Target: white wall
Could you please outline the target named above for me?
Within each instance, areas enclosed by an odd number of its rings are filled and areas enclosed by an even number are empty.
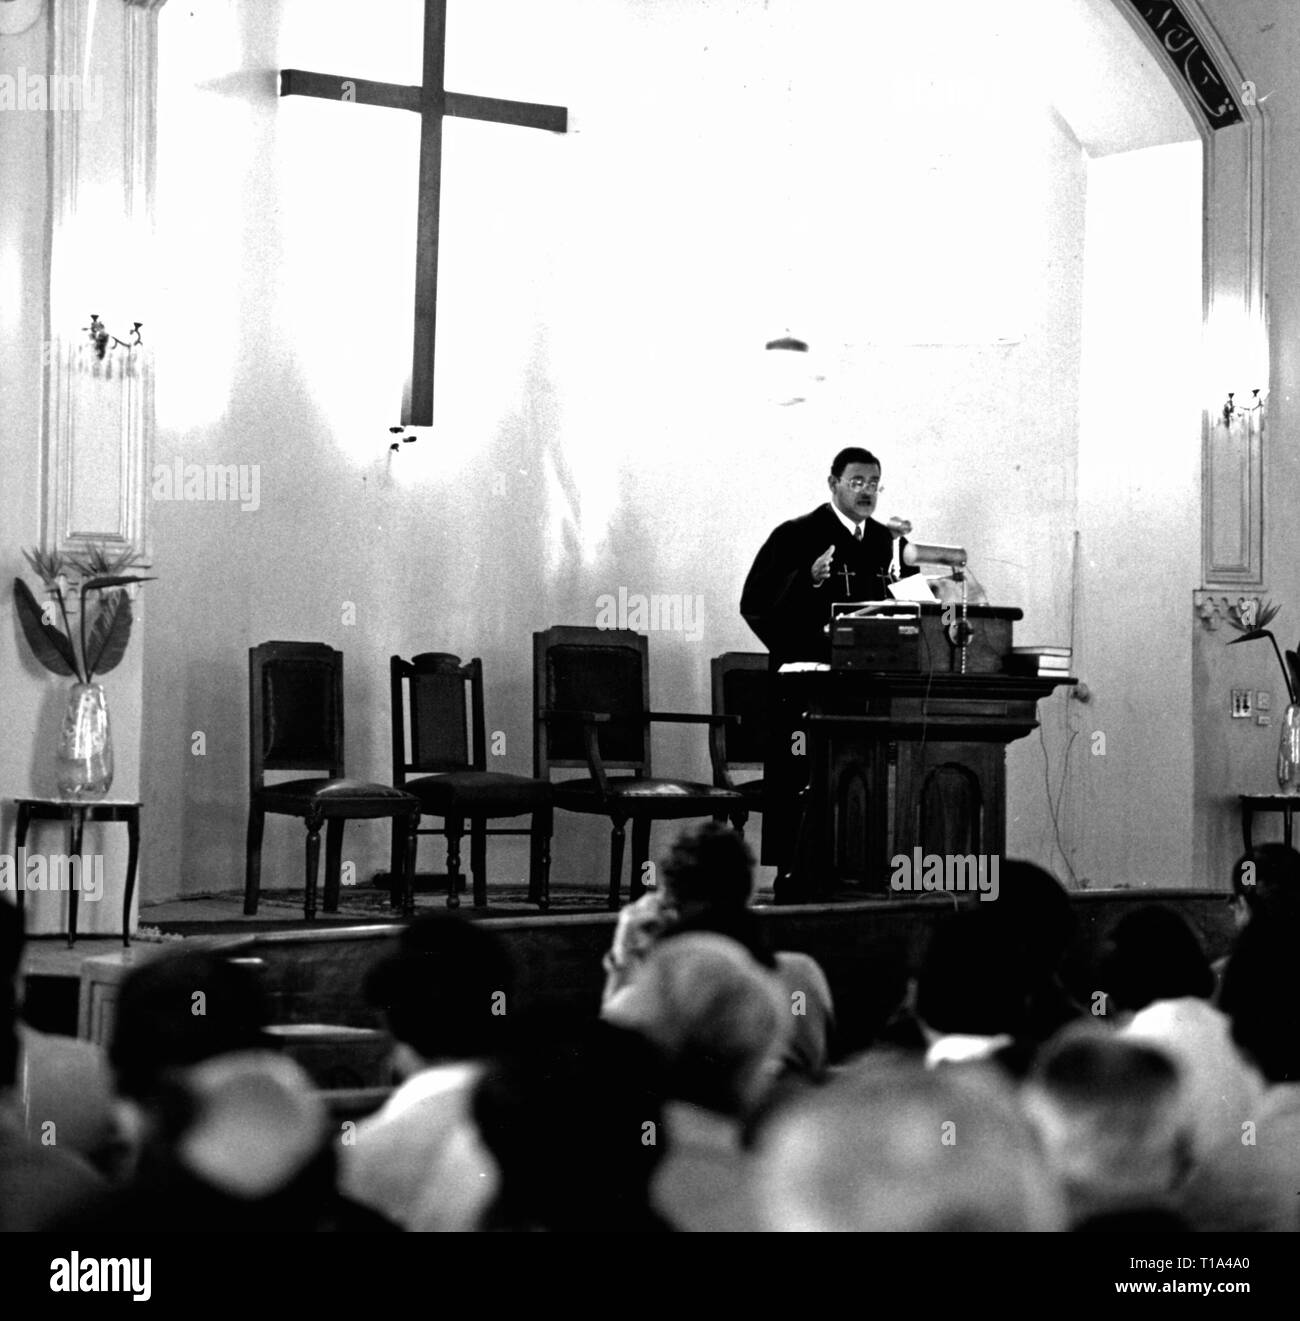
[[[1300,8],[1274,0],[1203,0],[1204,6],[1246,77],[1256,81],[1267,128],[1265,261],[1271,378],[1264,434],[1264,595],[1283,607],[1273,627],[1281,646],[1295,648],[1300,631],[1300,522],[1292,514],[1300,488],[1300,461],[1294,441],[1300,417],[1300,237],[1295,220],[1300,207],[1300,99],[1296,73],[1300,66]],[[1285,701],[1285,686],[1271,648],[1263,642],[1227,648],[1231,630],[1208,631],[1197,626],[1194,654],[1196,689],[1201,702],[1197,728],[1196,848],[1198,868],[1222,887],[1241,848],[1239,793],[1276,793],[1277,713],[1271,728],[1228,718],[1231,688],[1242,687],[1271,692],[1276,713]],[[1281,839],[1281,817],[1257,817],[1254,840]]]
[[[390,29],[358,24],[354,6],[286,0],[254,6],[166,6],[161,15],[159,226],[168,285],[158,348],[159,462],[244,463],[260,472],[260,506],[158,501],[153,509],[159,583],[150,585],[145,791],[160,827],[146,835],[151,897],[236,888],[241,882],[247,746],[246,647],[269,638],[323,639],[346,651],[350,772],[382,778],[390,761],[385,666],[390,653],[441,649],[484,657],[490,727],[508,735],[500,770],[531,769],[531,632],[555,622],[594,622],[598,596],[619,590],[701,595],[703,636],[652,635],[653,701],[664,709],[705,709],[710,655],[757,646],[735,611],[745,570],[771,526],[820,502],[829,458],[842,444],[866,443],[885,459],[884,514],[908,515],[922,535],[965,542],[993,600],[1025,607],[1024,642],[1067,641],[1076,484],[1086,158],[1066,125],[1015,82],[1010,29],[957,4],[919,25],[912,7],[496,1],[452,6],[447,82],[456,89],[567,104],[568,136],[450,121],[446,129],[436,429],[391,457],[387,447],[408,356],[415,178],[413,116],[275,96],[280,66],[410,79],[417,5],[383,7]],[[1038,740],[1011,755],[1009,845],[1053,861]],[[798,408],[769,402],[762,342],[788,329],[809,341],[821,380]],[[603,874],[606,830],[564,817],[555,843],[556,877]],[[288,821],[268,830],[264,877],[300,885],[302,830]],[[655,747],[660,768],[708,775],[699,732],[667,729]],[[362,875],[387,865],[384,828],[350,825],[346,850]],[[495,844],[494,875],[522,877],[523,849]],[[1053,722],[1048,743],[1059,768],[1066,734]]]
[[[0,852],[14,853],[14,798],[55,795],[55,748],[70,679],[53,676],[32,657],[13,610],[11,582],[20,575],[39,596],[40,588],[20,553],[42,542],[44,368],[47,339],[49,188],[47,177],[49,112],[24,96],[15,107],[0,112],[0,153],[4,182],[0,191],[0,448],[0,689],[4,703],[4,737],[0,739]],[[137,602],[137,636],[119,667],[103,678],[114,739],[115,771],[112,797],[134,798],[140,790],[142,632],[146,601]],[[127,852],[124,827],[87,825],[82,845],[88,861],[100,854],[106,889],[98,904],[81,897],[77,930],[85,934],[119,932]],[[16,78],[42,77],[48,72],[49,10],[26,33],[0,38],[0,73]],[[29,934],[45,934],[66,929],[67,894],[29,894],[25,916]],[[27,839],[27,853],[65,854],[67,845],[62,824],[36,823]],[[141,865],[136,896],[145,883],[147,864]],[[146,803],[144,819],[146,834],[153,823]],[[112,116],[115,107],[102,103],[97,111]],[[102,260],[113,261],[111,247]]]
[[[1080,579],[1077,670],[1091,688],[1091,702],[1070,712],[1079,736],[1070,762],[1081,789],[1071,805],[1077,834],[1072,866],[1082,882],[1180,886],[1192,883],[1192,626],[1186,605],[1199,581],[1201,455],[1199,378],[1201,323],[1201,143],[1154,147],[1092,161],[1089,166],[1079,487]],[[1134,214],[1142,216],[1141,234],[1134,234]]]

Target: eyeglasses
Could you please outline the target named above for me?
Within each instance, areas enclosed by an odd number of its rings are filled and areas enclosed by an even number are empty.
[[[878,479],[865,480],[859,477],[847,479],[847,484],[853,492],[859,493],[865,490],[875,493],[883,492],[884,488]]]

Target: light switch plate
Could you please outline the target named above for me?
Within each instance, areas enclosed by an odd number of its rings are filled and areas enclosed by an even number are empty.
[[[1262,712],[1268,712],[1271,708],[1271,692],[1267,690],[1260,690],[1256,692],[1255,701],[1256,710]]]
[[[1243,719],[1250,718],[1253,713],[1253,708],[1252,704],[1253,694],[1252,690],[1238,689],[1231,689],[1231,716],[1235,719]]]

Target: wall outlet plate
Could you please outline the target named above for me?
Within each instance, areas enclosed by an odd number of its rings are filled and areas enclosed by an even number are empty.
[[[1246,719],[1251,717],[1253,713],[1253,690],[1239,689],[1231,689],[1231,717],[1235,719]]]
[[[1256,711],[1266,712],[1271,709],[1271,692],[1267,690],[1258,690],[1255,696]]]

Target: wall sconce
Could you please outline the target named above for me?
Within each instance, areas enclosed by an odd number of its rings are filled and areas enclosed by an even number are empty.
[[[1241,405],[1236,402],[1236,396],[1242,391],[1229,391],[1222,410],[1222,416],[1225,427],[1230,427],[1234,420],[1246,420],[1249,415],[1262,409],[1264,402],[1262,389],[1256,388],[1250,391],[1252,398],[1249,404]]]
[[[80,357],[84,368],[84,361],[89,358],[92,375],[112,378],[114,360],[119,359],[119,372],[129,376],[135,375],[137,357],[136,350],[142,348],[141,322],[133,322],[129,340],[124,340],[112,334],[96,314],[92,313],[90,326],[81,328],[88,338],[81,348]],[[125,355],[119,355],[118,350],[125,350]]]

